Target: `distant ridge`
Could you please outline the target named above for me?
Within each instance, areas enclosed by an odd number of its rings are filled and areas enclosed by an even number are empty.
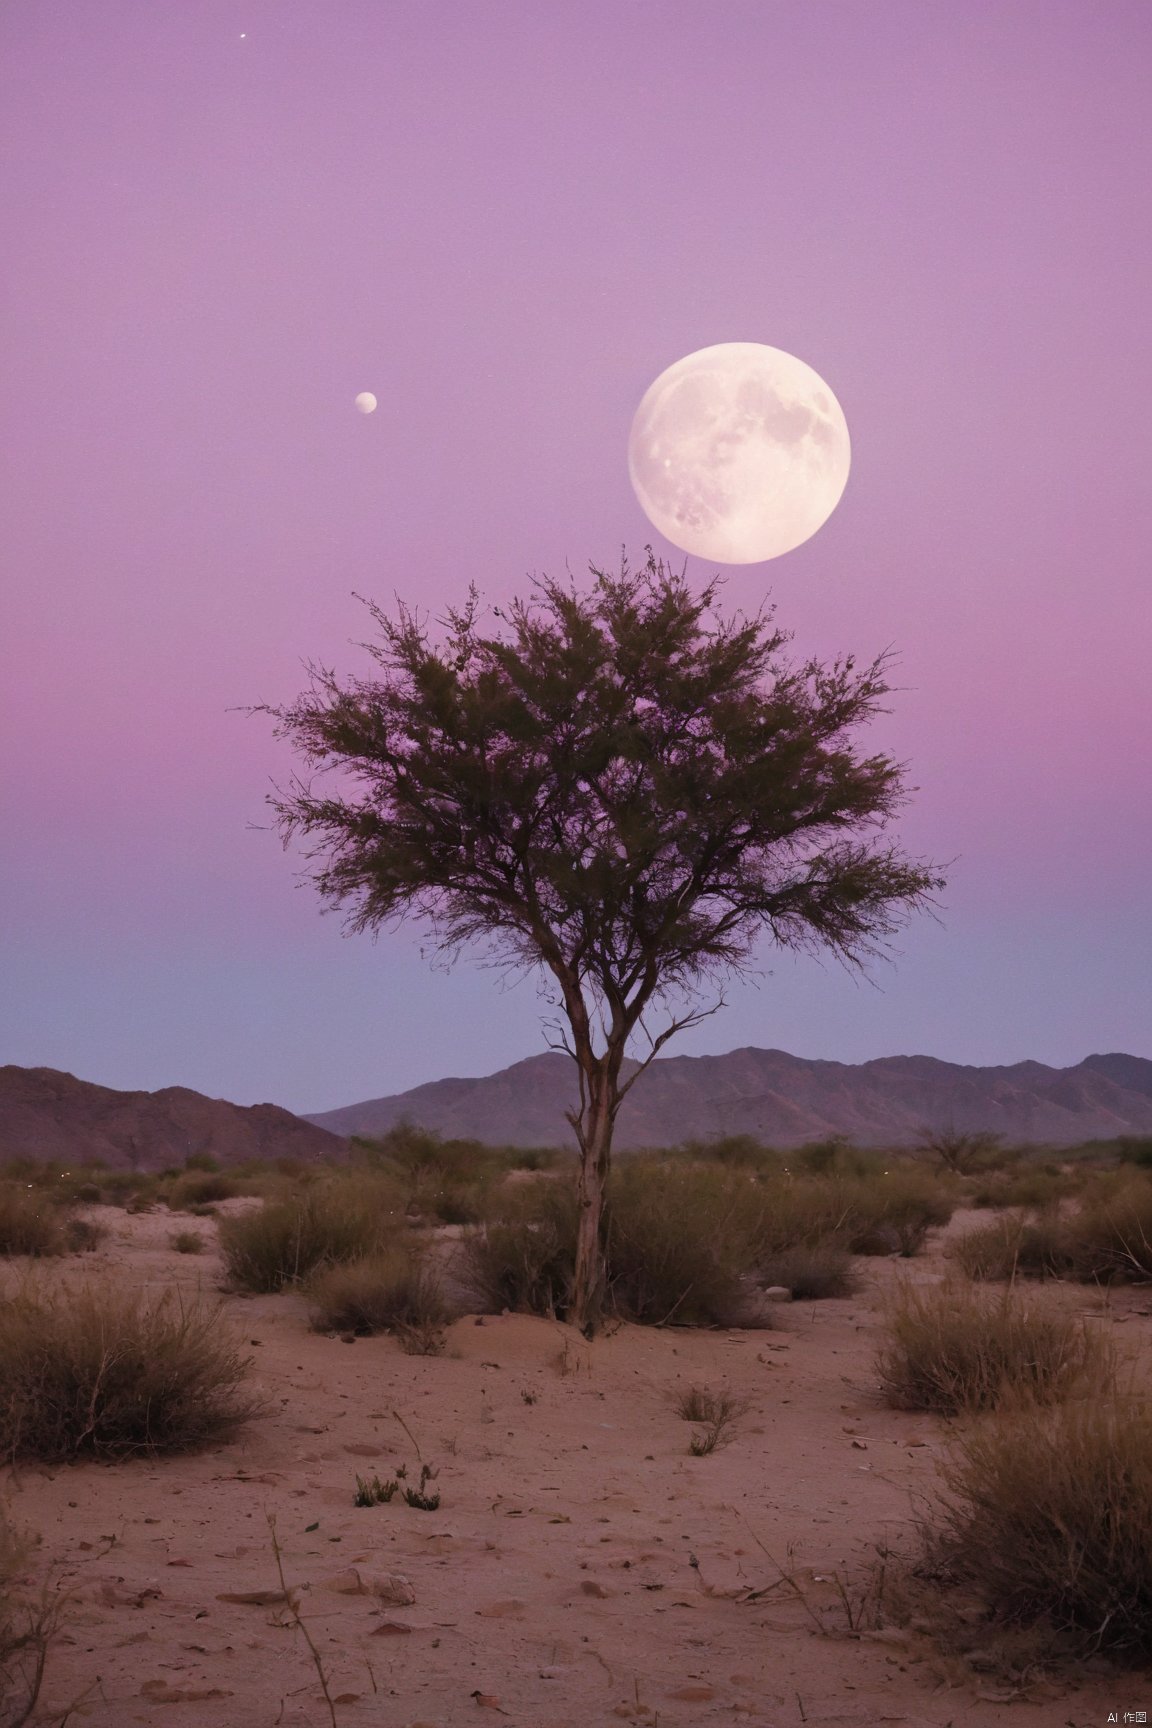
[[[295,1158],[306,1162],[339,1157],[344,1147],[331,1134],[272,1104],[242,1107],[175,1086],[154,1092],[113,1090],[49,1068],[29,1068],[0,1066],[0,1159],[22,1157],[61,1162],[101,1159],[112,1168],[137,1168],[148,1171],[181,1165],[190,1153],[209,1154],[225,1166],[253,1159]]]
[[[995,1068],[959,1065],[925,1056],[893,1056],[856,1065],[797,1058],[782,1051],[747,1047],[720,1056],[659,1058],[637,1083],[620,1111],[615,1144],[624,1150],[747,1134],[783,1148],[837,1133],[863,1145],[908,1145],[922,1129],[995,1130],[1011,1142],[1062,1145],[1129,1134],[1152,1134],[1152,1061],[1123,1053],[1092,1055],[1075,1066],[1059,1070],[1031,1060]],[[306,1121],[342,1135],[383,1133],[403,1118],[448,1137],[468,1137],[492,1144],[554,1146],[575,1144],[563,1112],[576,1102],[575,1068],[568,1056],[552,1053],[529,1058],[485,1078],[440,1080],[394,1095],[305,1117]]]

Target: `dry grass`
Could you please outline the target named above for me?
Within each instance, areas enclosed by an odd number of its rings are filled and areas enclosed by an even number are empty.
[[[444,1329],[452,1317],[441,1283],[421,1253],[408,1247],[395,1247],[387,1252],[347,1264],[332,1266],[315,1275],[309,1287],[315,1330],[360,1335],[391,1331],[412,1354],[436,1354],[443,1347]]]
[[[78,1254],[96,1251],[107,1238],[109,1233],[105,1226],[95,1221],[80,1217],[68,1217],[64,1225],[65,1241],[69,1252]]]
[[[750,1401],[727,1390],[693,1386],[672,1395],[675,1412],[685,1420],[700,1426],[688,1445],[691,1456],[707,1456],[734,1439],[737,1425],[750,1408]]]
[[[223,1173],[192,1169],[173,1179],[163,1192],[163,1197],[171,1210],[182,1211],[213,1204],[252,1191],[252,1184],[240,1178]]]
[[[864,1255],[898,1254],[910,1258],[923,1249],[929,1230],[947,1225],[956,1206],[955,1191],[939,1178],[914,1168],[898,1166],[867,1181],[844,1185],[848,1216],[841,1236],[852,1253]]]
[[[796,1300],[816,1300],[848,1296],[857,1288],[857,1280],[851,1271],[851,1257],[847,1249],[834,1241],[810,1245],[801,1245],[781,1250],[760,1263],[757,1270],[764,1286],[778,1285],[787,1288]]]
[[[524,1312],[555,1318],[566,1313],[572,1285],[577,1217],[575,1187],[571,1180],[544,1178],[501,1192],[497,1216],[465,1235],[460,1246],[458,1276],[474,1300],[487,1312]]]
[[[1079,1320],[1049,1310],[1010,1288],[993,1299],[969,1286],[948,1282],[922,1290],[905,1286],[895,1298],[888,1313],[888,1339],[876,1359],[885,1400],[896,1408],[932,1412],[947,1416],[995,1408],[1024,1395],[1037,1403],[1055,1402],[1092,1382],[1101,1387],[1112,1378],[1113,1359],[1105,1343]]]
[[[322,1267],[360,1259],[382,1250],[404,1225],[403,1208],[393,1185],[378,1177],[359,1172],[315,1183],[282,1198],[269,1201],[250,1213],[221,1219],[219,1227],[220,1244],[233,1285],[254,1292],[275,1292],[303,1280]]]
[[[756,1322],[754,1275],[756,1265],[755,1224],[759,1206],[759,1189],[747,1172],[718,1165],[675,1165],[639,1158],[620,1164],[610,1179],[607,1209],[607,1254],[610,1304],[616,1315],[643,1325],[737,1326]]]
[[[929,1573],[946,1584],[975,1590],[986,1611],[980,1641],[988,1641],[987,1619],[1006,1626],[1044,1626],[1050,1631],[1049,1651],[1066,1659],[1106,1652],[1134,1664],[1152,1660],[1152,1407],[1128,1395],[1079,1400],[1047,1409],[1025,1408],[979,1421],[961,1435],[943,1471],[945,1494],[930,1541]]]
[[[243,1389],[249,1362],[240,1356],[216,1311],[197,1304],[183,1305],[169,1294],[155,1299],[94,1284],[76,1291],[26,1289],[0,1308],[0,1456],[58,1462],[83,1457],[106,1459],[192,1449],[228,1438],[261,1410],[259,1401]]]
[[[197,1231],[191,1230],[174,1231],[169,1237],[169,1245],[176,1253],[197,1255],[204,1252],[206,1245],[205,1238]]]
[[[0,1255],[41,1257],[58,1255],[68,1251],[63,1221],[54,1196],[41,1190],[9,1181],[0,1182]]]
[[[1031,1220],[1008,1214],[966,1232],[947,1246],[947,1255],[951,1262],[970,1278],[980,1281],[1006,1281],[1017,1277],[1037,1279],[1060,1277],[1069,1272],[1072,1265],[1067,1227],[1057,1218],[1048,1214]]]
[[[59,1627],[61,1599],[48,1589],[34,1590],[27,1573],[34,1543],[16,1532],[0,1507],[0,1728],[23,1728],[35,1711],[41,1690],[49,1646]]]
[[[1117,1183],[1099,1180],[1084,1195],[1079,1213],[1069,1221],[1068,1238],[1074,1276],[1082,1282],[1133,1282],[1152,1280],[1152,1177],[1142,1174],[1127,1174]]]

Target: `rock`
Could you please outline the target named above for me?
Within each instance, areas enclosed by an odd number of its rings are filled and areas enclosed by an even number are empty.
[[[581,1593],[586,1596],[598,1599],[607,1599],[615,1593],[596,1580],[585,1580],[581,1582]]]
[[[348,1567],[322,1582],[321,1588],[341,1594],[363,1594],[365,1588],[359,1571],[354,1567]]]
[[[763,1300],[775,1303],[791,1302],[793,1298],[792,1290],[784,1286],[778,1285],[765,1288],[761,1293]]]
[[[394,1605],[408,1606],[414,1604],[416,1600],[415,1592],[408,1578],[401,1574],[384,1574],[368,1578],[362,1582],[364,1590],[381,1601]]]

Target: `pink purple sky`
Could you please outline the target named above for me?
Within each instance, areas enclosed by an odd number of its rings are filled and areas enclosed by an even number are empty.
[[[451,1074],[482,1074],[543,1048],[536,991],[469,964],[431,971],[411,935],[345,939],[262,824],[268,782],[291,764],[266,722],[233,710],[297,693],[307,656],[363,671],[361,592],[443,608],[475,581],[497,605],[538,572],[673,549],[652,532],[630,490],[624,453],[633,410],[655,375],[687,352],[721,341],[761,341],[796,353],[825,377],[845,407],[854,465],[842,504],[818,536],[779,561],[727,570],[729,604],[754,607],[770,592],[800,654],[899,649],[901,691],[872,736],[910,762],[917,794],[900,830],[911,851],[953,862],[939,922],[917,919],[870,983],[787,956],[668,1054],[758,1045],[848,1061],[912,1051],[965,1062],[1074,1062],[1095,1049],[1152,1054],[1149,747],[1150,61],[1152,14],[1143,0],[965,0],[949,7],[916,0],[532,0],[11,1],[0,11],[3,444],[2,730],[0,1061],[55,1066],[115,1087],[191,1086],[214,1095],[317,1111]],[[381,401],[368,419],[352,407],[362,389]]]

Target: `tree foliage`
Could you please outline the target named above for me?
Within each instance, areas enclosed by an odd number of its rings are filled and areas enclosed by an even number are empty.
[[[478,595],[448,614],[439,632],[403,605],[394,618],[372,603],[374,676],[348,680],[318,665],[304,694],[292,705],[266,709],[312,770],[338,771],[334,788],[301,777],[271,798],[283,837],[303,837],[322,898],[346,911],[351,929],[371,932],[407,914],[427,920],[445,951],[480,941],[512,965],[545,967],[555,980],[580,1078],[580,1108],[571,1115],[583,1156],[583,1177],[606,1175],[614,1116],[638,1071],[621,1083],[621,1063],[634,1032],[647,1033],[648,1060],[676,1030],[700,1018],[699,985],[745,965],[763,932],[782,947],[827,949],[856,965],[882,947],[902,916],[942,884],[934,868],[905,857],[885,833],[905,797],[903,767],[888,756],[861,751],[854,736],[888,694],[887,660],[791,663],[771,614],[723,617],[715,582],[698,593],[650,554],[643,569],[595,570],[587,587],[545,578],[498,616],[500,631],[483,634]],[[658,1003],[682,1005],[658,1032],[646,1018]],[[599,1215],[602,1180],[584,1206]]]

